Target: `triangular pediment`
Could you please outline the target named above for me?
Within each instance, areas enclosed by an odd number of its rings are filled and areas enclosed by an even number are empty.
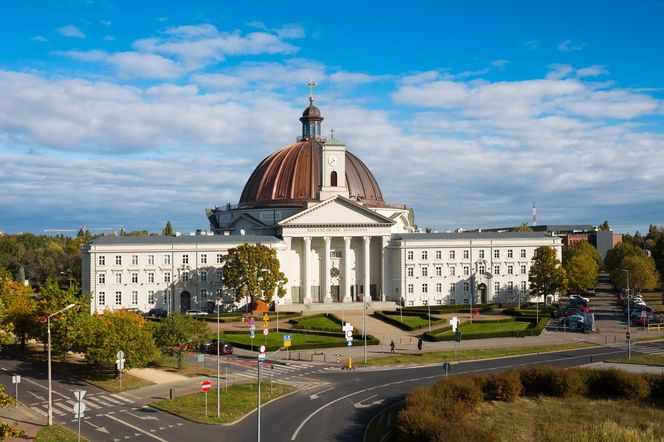
[[[266,225],[252,216],[244,213],[243,213],[238,216],[228,223],[226,227],[231,227],[235,226],[238,222],[243,221],[247,221],[257,227],[265,227]]]
[[[394,221],[343,197],[339,196],[335,196],[315,205],[279,222],[279,225],[286,227],[309,226],[327,226],[332,225],[355,226],[390,226],[394,224]]]

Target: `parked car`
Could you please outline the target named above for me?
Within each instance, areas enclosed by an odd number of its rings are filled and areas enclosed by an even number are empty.
[[[572,314],[567,317],[563,317],[559,322],[559,326],[563,326],[568,327],[572,331],[583,331],[585,326],[585,320],[583,315],[579,314]]]
[[[586,312],[580,308],[572,307],[567,307],[564,311],[562,315],[564,317],[568,317],[572,315],[584,315],[582,314]]]
[[[145,316],[148,317],[161,318],[165,318],[167,317],[168,313],[165,309],[157,308],[153,308],[148,311]]]
[[[200,350],[203,352],[211,354],[217,354],[217,340],[216,339],[205,343],[201,345]],[[233,346],[230,342],[219,341],[219,351],[221,355],[228,354],[233,354]]]
[[[576,299],[584,301],[585,303],[589,302],[589,299],[581,296],[582,295],[576,294],[571,294],[570,297],[570,301]]]
[[[184,313],[187,315],[196,316],[202,316],[202,315],[206,316],[209,315],[205,312],[198,310],[192,309],[194,310],[188,310]]]

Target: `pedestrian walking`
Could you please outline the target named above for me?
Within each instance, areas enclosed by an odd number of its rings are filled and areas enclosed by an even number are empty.
[[[391,340],[390,346],[391,352],[391,353],[395,353],[395,345],[394,340]]]
[[[421,352],[423,343],[423,338],[421,336],[418,338],[418,342],[417,344],[418,350],[420,350]]]

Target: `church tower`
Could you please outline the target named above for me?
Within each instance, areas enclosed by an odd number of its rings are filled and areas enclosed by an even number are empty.
[[[346,184],[346,147],[344,143],[334,138],[333,130],[331,137],[322,145],[321,162],[321,187],[319,193],[319,199],[323,200],[336,195],[341,195],[347,198],[349,197],[348,190]]]

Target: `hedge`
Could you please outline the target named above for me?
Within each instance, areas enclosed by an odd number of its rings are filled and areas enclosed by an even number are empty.
[[[246,316],[246,313],[239,313],[235,312],[233,313],[223,313],[220,315],[219,322],[223,323],[230,322],[235,322],[239,321]],[[196,319],[201,320],[208,322],[217,322],[217,317],[216,313],[212,313],[208,315],[191,316]],[[291,312],[279,312],[279,320],[284,319],[296,317],[301,315],[299,313]],[[268,312],[271,321],[276,320],[277,314],[274,311]],[[256,321],[262,321],[262,313],[258,313],[254,314]]]
[[[312,344],[293,344],[288,350],[304,350],[311,349],[334,348],[344,347],[347,345],[336,343],[316,343]],[[319,331],[297,330],[290,330],[289,334],[298,334],[319,335],[341,337],[345,337],[344,332],[329,332]],[[377,345],[381,342],[372,335],[367,335],[367,345]],[[250,350],[252,348],[251,344],[233,343],[234,347]],[[224,335],[241,334],[248,333],[245,331],[228,330],[224,331]],[[266,351],[275,351],[281,347],[279,346],[267,346]],[[357,336],[354,340],[360,342],[364,346],[364,340],[361,336]],[[256,349],[257,345],[254,345],[254,349]]]
[[[469,304],[459,304],[457,305],[440,305],[430,306],[430,311],[435,314],[454,313],[470,313],[471,309]],[[502,307],[502,305],[498,303],[491,304],[472,304],[472,310],[480,310],[482,313],[490,310],[494,310]],[[429,312],[429,307],[425,306],[416,306],[412,307],[403,307],[404,314],[406,311],[423,312]]]
[[[381,320],[397,327],[403,330],[411,331],[427,327],[427,326],[420,327],[416,328],[410,326],[396,319],[389,317],[388,314],[397,315],[400,313],[397,311],[374,311],[373,316]],[[418,312],[409,311],[409,312],[404,311],[401,313],[405,316],[414,316],[419,317],[425,320],[429,318],[429,314],[422,314]],[[448,320],[445,319],[435,318],[435,319],[431,318],[431,324],[437,324]]]
[[[536,324],[528,318],[510,318],[498,320],[482,321],[482,323],[495,323],[517,321],[532,322],[532,325],[526,331],[508,331],[496,332],[474,333],[462,333],[462,340],[481,339],[508,337],[514,337],[537,336],[541,335],[549,321],[548,317],[540,319],[539,323]],[[455,334],[446,334],[444,333],[451,330],[451,326],[444,329],[431,330],[432,332],[423,334],[424,338],[430,341],[438,342],[443,341],[451,341],[455,339]]]

